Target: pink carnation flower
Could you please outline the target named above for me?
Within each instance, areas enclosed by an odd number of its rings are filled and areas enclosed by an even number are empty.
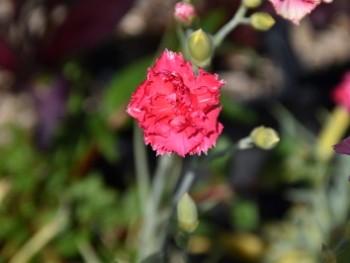
[[[169,154],[174,152],[183,157],[187,154],[201,154],[201,152],[207,153],[207,150],[214,145],[223,128],[222,124],[218,122],[218,116],[221,110],[219,106],[219,89],[223,86],[224,81],[218,79],[217,74],[212,74],[200,69],[198,75],[194,74],[191,63],[185,61],[181,53],[176,53],[166,50],[158,59],[153,67],[148,69],[147,78],[137,89],[133,94],[131,100],[127,108],[127,112],[138,121],[139,126],[144,130],[144,142],[151,145],[158,155]]]
[[[342,80],[335,88],[332,95],[333,95],[333,98],[336,103],[344,107],[348,110],[350,111],[350,71],[348,71],[344,76]]]
[[[322,2],[321,0],[268,0],[271,2],[275,9],[277,13],[286,19],[291,20],[294,24],[298,25],[299,24],[301,19],[308,14],[318,5]],[[324,0],[322,1],[328,3],[332,2],[332,0]]]
[[[193,18],[196,14],[196,11],[194,7],[190,4],[182,2],[180,2],[175,5],[174,12],[175,19],[186,24],[190,24]]]

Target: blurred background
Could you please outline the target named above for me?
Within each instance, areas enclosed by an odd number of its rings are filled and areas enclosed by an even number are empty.
[[[133,262],[136,253],[137,235],[142,219],[135,184],[135,170],[133,158],[132,121],[125,111],[130,95],[146,76],[146,70],[165,48],[177,51],[179,47],[172,12],[176,0],[0,0],[0,262],[38,262],[61,263],[86,262]],[[192,262],[248,263],[253,262],[304,263],[324,262],[336,255],[339,262],[348,262],[350,255],[347,251],[349,202],[348,176],[350,172],[350,159],[339,157],[323,162],[315,158],[314,149],[320,132],[335,105],[330,94],[350,66],[350,3],[346,0],[338,0],[331,4],[322,4],[297,27],[277,16],[267,0],[259,9],[274,15],[276,25],[266,33],[257,32],[248,26],[239,26],[217,51],[211,70],[227,82],[221,93],[223,109],[220,119],[225,128],[213,153],[248,135],[253,128],[260,125],[271,126],[280,132],[281,142],[277,148],[268,152],[257,149],[239,151],[201,165],[192,192],[199,209],[200,225],[190,240],[188,251]],[[239,5],[239,0],[198,1],[193,2],[199,11],[201,27],[212,35],[231,18]],[[171,262],[183,262],[176,257],[177,245],[171,231],[166,241],[174,253]],[[154,168],[156,154],[148,148],[150,167]]]

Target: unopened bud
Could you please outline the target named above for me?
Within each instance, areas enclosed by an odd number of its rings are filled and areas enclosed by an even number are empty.
[[[179,228],[188,233],[192,233],[197,227],[198,225],[198,221],[197,208],[195,203],[191,197],[186,193],[185,193],[178,203],[177,208],[177,216]]]
[[[250,17],[251,20],[251,24],[254,29],[262,31],[266,31],[270,29],[275,23],[275,21],[272,16],[266,13],[260,12],[259,12],[252,14]]]
[[[274,129],[261,126],[256,128],[251,132],[250,137],[251,139],[257,147],[267,150],[271,149],[276,146],[280,139],[277,133]]]
[[[184,24],[185,25],[190,25],[196,15],[196,10],[192,4],[184,2],[180,2],[176,4],[174,10],[174,16],[177,21]]]
[[[243,0],[243,3],[245,7],[250,8],[255,8],[261,5],[262,1],[263,0]]]
[[[210,64],[213,52],[213,44],[210,36],[201,29],[198,29],[191,34],[188,39],[188,47],[189,53],[191,57],[192,62],[196,65],[202,67],[207,65]]]

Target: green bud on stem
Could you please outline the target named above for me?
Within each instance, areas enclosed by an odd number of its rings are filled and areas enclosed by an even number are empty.
[[[211,60],[213,52],[213,45],[211,37],[201,29],[199,29],[190,34],[190,35],[188,39],[188,48],[191,59],[194,64],[198,66],[203,67],[209,64]]]
[[[263,0],[243,0],[243,3],[245,7],[250,8],[255,8],[261,5],[262,1]]]
[[[250,137],[256,146],[262,149],[268,150],[271,149],[276,146],[280,139],[277,133],[274,129],[261,126],[256,128],[251,132]]]
[[[178,203],[177,208],[177,218],[180,229],[188,233],[192,233],[197,227],[198,225],[198,221],[197,208],[195,203],[191,197],[186,193],[185,193]]]
[[[258,13],[255,13],[250,16],[251,24],[254,29],[262,31],[266,31],[270,29],[275,23],[275,21],[272,16],[266,13],[260,12],[256,12]]]

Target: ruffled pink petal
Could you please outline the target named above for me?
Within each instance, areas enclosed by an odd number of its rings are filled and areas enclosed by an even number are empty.
[[[337,104],[342,106],[346,108],[346,109],[350,111],[350,71],[346,73],[341,81],[335,88],[333,92],[333,99]]]
[[[219,80],[217,75],[200,70],[197,78],[192,70],[192,66],[189,62],[185,62],[182,55],[165,50],[153,67],[148,70],[147,78],[138,88],[133,94],[130,102],[127,108],[127,112],[133,117],[138,120],[138,124],[144,132],[144,140],[146,144],[150,144],[153,150],[157,151],[157,155],[170,154],[174,152],[183,157],[187,154],[197,154],[206,153],[215,143],[223,128],[222,124],[218,123],[218,116],[222,107],[218,107],[219,101],[219,90],[225,82]]]
[[[200,68],[196,81],[195,85],[191,88],[191,91],[195,94],[196,94],[199,105],[202,109],[204,109],[209,106],[210,107],[219,103],[219,94],[218,90],[226,83],[222,80],[218,80],[218,78],[217,74],[211,74],[201,69]]]
[[[187,133],[170,133],[168,137],[154,137],[153,148],[155,150],[156,150],[158,155],[161,155],[165,153],[168,154],[174,152],[176,152],[179,156],[183,157],[187,154],[189,153],[200,144],[200,139],[199,137],[195,139],[191,138],[191,139],[185,134]]]
[[[277,13],[286,19],[287,19],[298,25],[300,22],[300,20],[308,14],[319,4],[321,0],[268,0],[271,2],[275,9]]]
[[[154,71],[163,72],[175,72],[181,76],[184,82],[187,86],[192,86],[195,80],[195,75],[192,69],[192,65],[190,62],[186,62],[184,59],[182,54],[173,52],[166,49],[161,55],[156,62],[153,68]]]

